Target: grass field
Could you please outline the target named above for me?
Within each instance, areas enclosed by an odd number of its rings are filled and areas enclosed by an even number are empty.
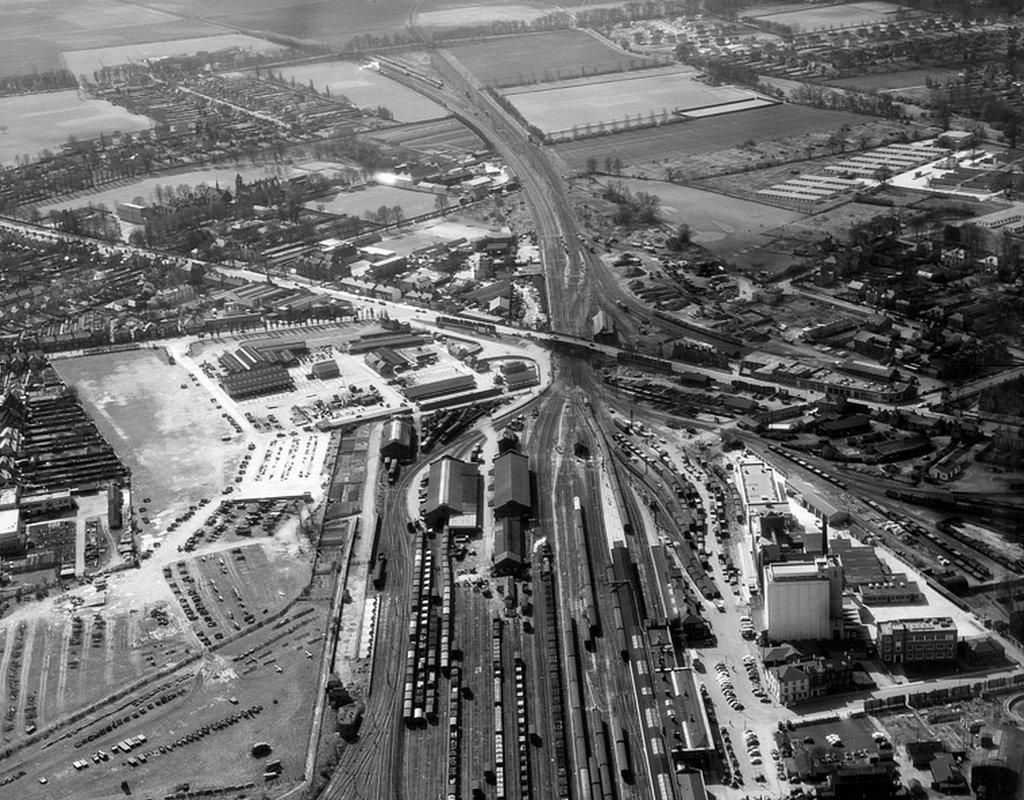
[[[845,123],[857,125],[869,118],[856,114],[815,109],[803,106],[785,104],[733,114],[632,132],[622,133],[558,145],[553,149],[571,169],[582,170],[588,157],[596,157],[600,162],[606,157],[618,157],[628,164],[658,162],[716,151],[738,146],[751,139],[757,141],[796,136],[823,130],[836,130]]]
[[[547,132],[567,130],[575,126],[606,124],[640,116],[645,119],[652,113],[659,116],[666,112],[682,111],[755,98],[755,94],[749,90],[728,86],[713,87],[695,80],[696,71],[688,68],[671,67],[621,75],[565,81],[530,90],[507,91],[506,96],[528,121]]]
[[[53,363],[64,380],[76,390],[81,403],[118,454],[131,470],[133,491],[138,498],[151,498],[150,508],[156,512],[146,529],[163,529],[179,510],[205,496],[219,496],[222,488],[228,484],[245,447],[237,440],[225,443],[220,438],[235,433],[203,389],[189,381],[189,373],[180,366],[169,365],[155,350],[138,351],[60,360]]]
[[[98,48],[65,51],[62,56],[66,67],[75,76],[85,76],[88,81],[94,72],[102,67],[175,55],[189,55],[201,52],[215,52],[229,48],[239,48],[254,52],[271,52],[283,49],[282,46],[254,37],[232,33],[228,34],[134,44],[127,44]]]
[[[0,0],[0,21],[2,25],[2,45],[0,49],[0,74],[27,74],[35,70],[43,71],[62,68],[61,52],[177,39],[225,33],[223,29],[204,22],[183,19],[147,7],[130,5],[110,0]]]
[[[842,28],[886,22],[895,20],[895,13],[901,6],[878,0],[865,0],[867,1],[835,5],[804,6],[786,7],[782,10],[777,7],[750,8],[740,14],[744,17],[753,17],[758,20],[786,26],[795,31],[808,31],[829,28]]]
[[[685,186],[656,181],[641,181],[625,179],[623,183],[634,193],[642,191],[656,195],[661,199],[661,209],[664,220],[671,224],[685,223],[689,225],[695,242],[707,246],[733,239],[742,239],[759,236],[780,226],[791,223],[802,218],[803,214]]]
[[[639,55],[629,55],[583,30],[546,32],[500,39],[484,43],[467,44],[451,48],[450,52],[483,83],[500,87],[558,80],[587,74],[625,70],[654,62]]]
[[[318,208],[322,205],[327,212],[363,217],[368,212],[375,212],[383,205],[390,207],[398,205],[402,207],[405,217],[411,217],[435,210],[435,196],[425,192],[418,192],[394,187],[378,185],[354,191],[341,192],[328,200],[315,202],[314,207]]]
[[[0,164],[10,164],[19,156],[34,156],[46,149],[51,149],[67,142],[70,135],[83,140],[93,138],[102,133],[143,130],[152,126],[151,120],[103,100],[81,99],[74,90],[0,98]]]
[[[372,70],[351,61],[330,61],[318,63],[290,66],[277,70],[287,79],[294,78],[298,84],[307,85],[311,82],[318,91],[329,89],[333,96],[344,95],[355,105],[372,108],[381,105],[390,109],[398,122],[415,122],[447,116],[448,111],[414,91]]]
[[[102,204],[113,210],[118,202],[130,202],[137,197],[141,197],[147,202],[155,201],[154,189],[159,186],[176,188],[183,185],[194,186],[202,184],[212,186],[219,182],[221,186],[233,189],[236,176],[241,175],[245,181],[267,177],[288,177],[292,168],[284,164],[269,166],[244,164],[238,167],[212,167],[204,169],[179,172],[122,183],[90,193],[84,193],[63,201],[39,206],[43,214],[54,208],[76,208],[91,204]]]
[[[881,91],[925,87],[927,77],[940,84],[956,79],[958,74],[956,70],[938,68],[934,69],[912,70],[898,72],[866,75],[850,78],[829,81],[829,85],[862,91],[877,90]]]

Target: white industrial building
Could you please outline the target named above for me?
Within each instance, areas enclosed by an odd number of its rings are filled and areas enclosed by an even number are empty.
[[[771,641],[829,640],[832,632],[832,617],[840,615],[842,610],[842,569],[832,560],[820,558],[812,562],[768,564],[764,570],[764,593],[767,633]]]

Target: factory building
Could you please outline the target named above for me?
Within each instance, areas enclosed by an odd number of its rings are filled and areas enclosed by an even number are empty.
[[[428,479],[428,488],[424,517],[428,524],[434,526],[446,521],[451,531],[478,532],[481,509],[481,477],[475,464],[464,462],[447,455],[431,463]]]
[[[528,518],[533,514],[532,479],[528,458],[520,453],[509,451],[497,457],[494,462],[494,493],[493,510],[496,518],[512,517],[517,518]]]
[[[382,438],[381,453],[384,458],[395,458],[402,462],[415,456],[414,431],[412,421],[407,418],[393,418],[385,425]]]
[[[954,621],[948,617],[907,619],[884,621],[878,624],[877,647],[881,660],[886,663],[914,663],[948,661],[956,659],[958,633]]]
[[[767,631],[770,640],[778,642],[789,640],[827,640],[831,638],[833,617],[842,615],[842,569],[832,560],[820,558],[811,563],[782,563],[770,564],[764,568],[764,591]]]

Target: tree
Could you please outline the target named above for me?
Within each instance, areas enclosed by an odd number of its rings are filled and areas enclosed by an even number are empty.
[[[691,243],[691,230],[689,225],[685,223],[681,223],[673,234],[669,236],[666,242],[667,249],[677,252],[682,250]]]
[[[593,156],[589,156],[586,160],[585,167],[585,174],[591,175],[597,172],[598,166],[597,158]]]
[[[874,179],[883,187],[887,187],[893,176],[893,170],[887,165],[883,164],[876,169],[873,175]]]
[[[394,220],[396,225],[400,225],[404,218],[404,213],[403,209],[401,205],[396,205],[392,207],[391,212],[392,219]]]

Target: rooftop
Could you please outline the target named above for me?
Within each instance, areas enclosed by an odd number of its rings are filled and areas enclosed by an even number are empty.
[[[824,579],[828,577],[821,574],[817,564],[813,562],[806,562],[802,563],[777,563],[768,565],[765,569],[768,579],[775,582],[784,581],[795,581],[813,579]]]
[[[761,505],[784,504],[786,500],[775,479],[771,467],[760,461],[743,463],[740,467],[741,485],[746,505]]]
[[[929,617],[931,618],[901,619],[880,622],[878,628],[880,634],[893,632],[898,629],[910,631],[949,630],[957,630],[953,618],[947,617]]]

